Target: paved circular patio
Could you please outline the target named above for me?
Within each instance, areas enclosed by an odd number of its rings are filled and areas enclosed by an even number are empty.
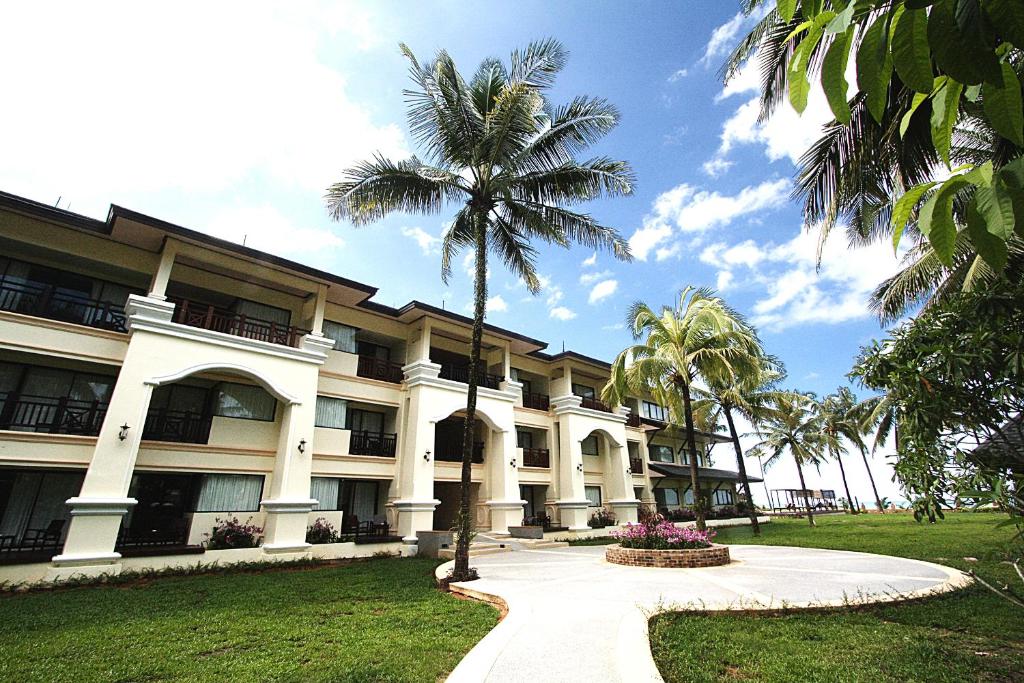
[[[625,567],[604,562],[604,546],[520,550],[471,558],[471,564],[481,572],[477,581],[452,585],[453,591],[483,599],[501,598],[509,608],[507,617],[464,658],[448,681],[661,681],[651,656],[647,634],[647,617],[659,610],[715,610],[804,608],[902,600],[960,588],[970,582],[966,575],[954,569],[915,560],[862,553],[790,547],[732,545],[732,564],[723,567],[691,569]],[[445,576],[452,563],[438,567],[438,576]]]

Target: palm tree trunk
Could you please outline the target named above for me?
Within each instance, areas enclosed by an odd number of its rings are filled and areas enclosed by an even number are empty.
[[[738,434],[734,424],[730,409],[728,405],[722,405],[723,409],[733,442],[736,454],[739,475],[748,504],[749,514],[754,535],[760,535],[760,528],[757,516],[757,512],[753,503],[751,490],[749,480],[746,471],[745,464]]]
[[[706,523],[698,476],[698,459],[696,447],[690,392],[688,384],[682,384],[681,387],[683,396],[685,424],[687,439],[687,446],[689,450],[689,462],[694,504],[696,528],[700,530],[706,530]]]
[[[879,512],[884,512],[880,497],[868,462],[866,452],[861,450],[862,457],[867,471],[874,495],[877,508],[878,508]]]
[[[853,500],[848,485],[844,467],[841,455],[836,455],[830,448],[830,454],[835,458],[839,465],[846,495],[851,514],[858,514],[859,512],[854,505]]]
[[[812,509],[809,498],[806,494],[807,492],[807,488],[805,482],[800,459],[798,458],[796,462],[803,495],[805,500],[805,504],[810,526],[815,526]]]
[[[461,476],[461,494],[458,521],[458,537],[456,545],[455,562],[452,577],[455,581],[469,580],[469,551],[472,517],[470,507],[471,477],[471,468],[473,453],[473,439],[483,327],[487,294],[486,275],[486,237],[485,222],[482,217],[478,217],[475,251],[476,262],[474,288],[474,311],[467,395],[466,415],[464,428]]]

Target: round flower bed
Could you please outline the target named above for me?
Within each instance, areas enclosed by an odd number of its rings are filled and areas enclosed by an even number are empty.
[[[715,534],[713,530],[702,531],[676,527],[658,514],[638,524],[627,524],[625,528],[612,534],[620,543],[606,548],[606,560],[613,563],[634,566],[659,567],[703,567],[724,565],[730,562],[728,546],[714,545],[711,540]]]

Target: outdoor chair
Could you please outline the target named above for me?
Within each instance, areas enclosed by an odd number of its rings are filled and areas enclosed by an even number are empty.
[[[66,520],[62,519],[53,519],[45,529],[27,529],[22,537],[21,548],[44,549],[48,547],[55,547],[59,544],[63,530],[66,524]]]

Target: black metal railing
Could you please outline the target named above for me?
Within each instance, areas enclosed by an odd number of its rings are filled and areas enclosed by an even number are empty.
[[[546,411],[550,410],[550,400],[548,395],[536,393],[523,393],[523,407]]]
[[[462,444],[461,440],[454,440],[448,441],[435,442],[435,458],[437,461],[450,462],[462,462]],[[483,464],[484,446],[484,442],[474,442],[472,462],[478,464]]]
[[[606,403],[595,398],[585,397],[581,397],[581,407],[604,412],[611,413],[612,411],[611,407]]]
[[[297,327],[235,313],[215,306],[182,300],[177,300],[174,321],[180,324],[237,336],[286,346],[297,347],[301,339],[309,331]]]
[[[371,356],[362,356],[358,356],[357,371],[357,376],[393,383],[402,383],[404,380],[404,375],[401,364],[381,359]]]
[[[183,443],[192,443],[203,444],[208,443],[212,420],[211,415],[194,411],[163,408],[154,408],[148,412],[144,426],[142,438],[148,440]]]
[[[151,548],[155,548],[171,546],[183,546],[187,544],[190,526],[190,521],[185,517],[173,519],[162,519],[157,523],[148,526],[144,525],[126,529],[122,527],[119,532],[116,544],[116,550]]]
[[[7,393],[0,393],[0,429],[24,431],[28,430],[46,433],[83,435],[93,436],[98,434],[108,407],[107,402],[77,400],[66,397],[47,397]]]
[[[640,414],[631,412],[627,417],[626,425],[632,427],[640,427],[641,423]]]
[[[126,317],[123,306],[106,301],[90,299],[47,284],[32,282],[21,283],[13,282],[0,283],[0,310],[77,324],[119,332],[127,332]]]
[[[353,455],[360,455],[390,457],[394,457],[396,452],[397,434],[392,434],[379,432],[355,430],[351,432],[349,453]]]
[[[548,449],[534,448],[523,448],[523,466],[529,467],[550,468],[550,454]]]
[[[442,364],[439,375],[441,378],[466,384],[469,383],[470,374],[468,366],[463,366],[447,364]],[[477,372],[477,385],[492,389],[499,389],[500,383],[505,380],[503,376],[490,374],[483,372]]]
[[[629,456],[629,466],[632,474],[643,474],[643,462],[641,458],[636,456]]]

